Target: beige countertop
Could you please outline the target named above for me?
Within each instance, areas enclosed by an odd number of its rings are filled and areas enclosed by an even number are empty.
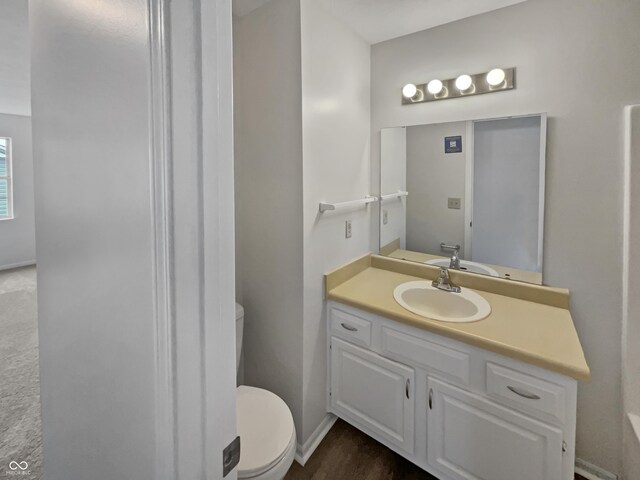
[[[421,317],[406,310],[395,301],[393,294],[395,287],[405,282],[424,279],[425,275],[415,276],[383,268],[376,268],[375,257],[373,266],[370,257],[364,257],[326,276],[327,298],[419,328],[457,340],[581,380],[589,380],[590,373],[569,309],[498,294],[482,289],[473,289],[490,303],[493,312],[486,318],[472,323],[448,323]]]

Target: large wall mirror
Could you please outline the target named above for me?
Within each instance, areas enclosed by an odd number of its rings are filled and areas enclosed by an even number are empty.
[[[389,128],[381,130],[381,164],[380,253],[391,257],[459,269],[469,272],[534,283],[542,284],[546,132],[546,114],[533,114],[524,116]]]

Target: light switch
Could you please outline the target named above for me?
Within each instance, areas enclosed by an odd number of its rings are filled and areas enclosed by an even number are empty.
[[[385,226],[388,222],[388,212],[387,210],[383,210],[383,223]]]
[[[345,223],[345,238],[351,238],[352,234],[352,229],[351,220],[346,220]]]
[[[451,209],[461,209],[461,198],[449,197],[448,200],[448,208]]]

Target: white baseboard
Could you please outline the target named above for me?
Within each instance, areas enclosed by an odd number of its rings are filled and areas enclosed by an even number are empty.
[[[36,261],[35,260],[31,260],[31,261],[20,262],[18,263],[1,266],[0,267],[0,271],[8,270],[13,269],[29,266],[36,265]]]
[[[337,417],[332,414],[327,414],[321,423],[303,445],[298,443],[295,457],[295,461],[301,465],[304,466],[336,421]]]
[[[613,474],[590,463],[576,457],[575,464],[575,473],[580,475],[588,480],[618,480],[618,476]]]

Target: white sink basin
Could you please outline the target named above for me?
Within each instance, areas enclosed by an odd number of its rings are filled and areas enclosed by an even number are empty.
[[[500,276],[497,271],[483,264],[471,261],[464,260],[460,260],[460,270],[475,273],[493,276],[498,277]],[[433,265],[441,267],[449,267],[450,263],[450,259],[446,258],[442,258],[440,259],[435,259],[429,260],[425,262],[426,264]]]
[[[394,291],[394,298],[401,306],[415,314],[432,319],[448,322],[464,323],[477,321],[486,318],[491,312],[490,304],[482,296],[464,287],[460,293],[445,292],[432,286],[430,281],[412,281],[399,285]]]

